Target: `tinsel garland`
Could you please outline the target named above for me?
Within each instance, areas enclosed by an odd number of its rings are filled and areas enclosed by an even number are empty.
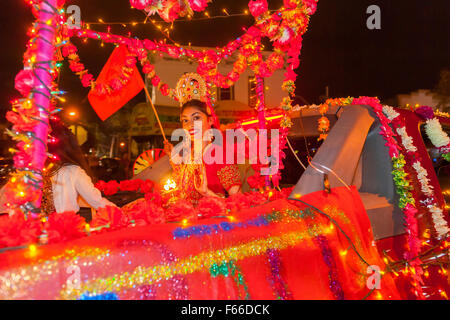
[[[273,289],[274,293],[276,293],[277,299],[284,300],[293,300],[292,294],[289,290],[281,274],[282,272],[282,268],[280,256],[280,250],[270,249],[267,252],[268,262],[270,270],[270,274],[268,279]]]
[[[245,300],[249,300],[250,296],[247,284],[241,271],[237,265],[235,261],[231,260],[232,261],[223,261],[220,263],[213,263],[210,268],[209,272],[213,278],[220,276],[228,277],[231,276],[234,281],[236,285],[241,299]],[[243,290],[243,294],[239,293]],[[242,288],[242,290],[239,289]]]
[[[325,236],[319,235],[314,238],[314,242],[318,245],[321,250],[322,255],[325,263],[329,269],[328,274],[329,282],[329,286],[331,291],[333,295],[336,300],[345,300],[345,296],[341,285],[338,278],[337,269],[328,241]]]

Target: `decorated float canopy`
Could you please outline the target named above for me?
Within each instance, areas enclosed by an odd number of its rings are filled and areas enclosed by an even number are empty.
[[[214,113],[215,102],[210,93],[213,86],[225,88],[234,84],[246,69],[250,68],[255,75],[257,118],[238,121],[237,126],[253,125],[262,130],[273,120],[280,130],[280,159],[284,159],[283,149],[288,142],[286,138],[292,123],[293,108],[291,104],[295,89],[296,74],[302,43],[302,35],[306,32],[310,16],[316,11],[317,0],[285,0],[283,7],[270,11],[266,0],[250,0],[249,10],[256,22],[240,36],[221,48],[202,51],[148,39],[131,38],[92,30],[82,24],[77,26],[69,21],[65,9],[65,0],[28,0],[36,20],[29,30],[30,39],[24,57],[24,68],[16,77],[16,88],[23,96],[12,101],[12,109],[6,116],[13,126],[9,133],[18,144],[12,149],[16,171],[10,180],[5,191],[9,209],[18,211],[28,217],[38,217],[41,199],[42,173],[46,159],[54,156],[47,153],[47,144],[55,141],[49,134],[49,121],[59,110],[58,101],[63,99],[64,92],[58,88],[56,80],[63,60],[68,60],[71,70],[80,77],[81,85],[89,89],[89,101],[101,119],[106,119],[144,88],[144,82],[139,73],[138,64],[154,86],[163,94],[177,99],[176,90],[164,82],[164,75],[157,75],[148,54],[155,52],[164,53],[175,59],[188,59],[197,65],[196,71],[206,82],[207,102]],[[425,147],[419,143],[420,133],[416,133],[419,121],[425,121],[427,135],[448,161],[450,153],[450,141],[430,108],[422,107],[412,116],[382,105],[377,98],[361,97],[355,98],[332,99],[317,107],[320,139],[326,139],[322,147],[313,159],[309,159],[308,167],[293,191],[291,199],[332,187],[343,185],[330,195],[325,192],[308,200],[318,205],[332,199],[354,199],[345,203],[349,208],[348,212],[364,212],[351,204],[356,199],[362,198],[376,235],[378,239],[406,232],[407,243],[404,257],[406,266],[403,271],[410,274],[416,296],[424,298],[421,288],[424,262],[433,260],[422,250],[429,240],[447,256],[449,243],[445,241],[450,231],[443,207],[443,198],[432,187],[438,185],[429,158],[418,156],[426,153]],[[129,4],[149,15],[158,14],[167,22],[205,10],[210,0],[169,0],[165,1],[131,0]],[[71,42],[71,38],[89,38],[113,44],[117,46],[100,75],[96,78],[86,70],[78,55],[76,46]],[[286,93],[277,110],[266,110],[263,79],[288,64],[282,88]],[[308,238],[308,231],[301,233],[295,228],[288,239],[251,242],[244,246],[244,252],[251,253],[253,248],[286,249],[294,242]],[[218,65],[233,53],[237,53],[238,57],[231,72],[222,75],[218,70]],[[266,59],[262,59],[262,38],[269,38],[275,51]],[[343,110],[332,130],[328,132],[330,124],[327,115],[344,106],[352,106]],[[335,298],[343,298],[333,271],[327,273]],[[330,269],[330,249],[322,237],[319,246]],[[340,223],[359,228],[355,213],[348,222],[346,215],[339,215]],[[424,234],[419,234],[419,217],[427,217],[430,226]],[[193,228],[173,230],[177,238],[187,237],[195,232]],[[220,261],[211,261],[211,269],[216,277]],[[364,222],[363,240],[368,240],[370,227]],[[277,186],[280,177],[278,173],[271,176],[273,185]],[[186,265],[193,266],[190,260],[173,270],[186,270]],[[168,166],[161,159],[151,165]],[[232,248],[230,256],[235,260],[238,251]],[[204,267],[204,255],[195,266]],[[379,225],[379,218],[391,224]],[[303,214],[295,216],[304,224]],[[116,280],[101,282],[112,286]],[[415,128],[408,122],[413,116]],[[277,222],[272,213],[269,222]],[[267,213],[274,208],[267,204]],[[151,270],[144,269],[145,274],[150,274]],[[376,204],[368,210],[369,203]],[[345,249],[339,259],[347,254]],[[139,272],[135,279],[142,279]],[[370,244],[364,245],[372,251]],[[50,285],[54,281],[43,281]],[[414,186],[420,193],[413,192]]]
[[[101,119],[106,119],[145,87],[136,65],[141,64],[142,71],[163,94],[177,99],[176,90],[164,82],[164,75],[157,75],[148,55],[154,52],[164,53],[175,59],[186,58],[197,65],[197,72],[207,83],[206,93],[210,93],[213,86],[225,88],[234,84],[246,69],[251,69],[255,75],[257,123],[258,128],[265,128],[266,123],[263,79],[287,64],[283,86],[286,96],[280,103],[279,111],[282,116],[280,123],[281,139],[285,138],[292,123],[289,116],[297,76],[294,70],[299,66],[299,57],[302,45],[302,35],[306,32],[310,16],[316,12],[317,0],[284,1],[284,5],[276,10],[269,10],[267,0],[249,1],[249,11],[256,22],[238,37],[223,47],[215,50],[200,51],[149,39],[131,38],[92,30],[83,24],[77,25],[66,13],[64,0],[31,0],[27,2],[37,20],[29,29],[30,38],[24,57],[24,69],[16,76],[16,88],[23,96],[12,102],[13,108],[7,115],[8,120],[13,123],[13,129],[10,133],[17,143],[14,153],[16,172],[9,185],[9,205],[25,213],[38,212],[40,205],[42,178],[41,173],[48,155],[46,149],[49,138],[48,120],[60,110],[56,103],[63,98],[64,92],[58,88],[56,81],[63,59],[67,60],[72,71],[81,78],[81,85],[89,89],[89,101]],[[170,22],[180,17],[203,11],[210,1],[161,1],[131,0],[130,5],[136,9],[145,11],[147,15],[159,14],[165,21]],[[116,45],[116,48],[97,79],[88,72],[77,53],[77,47],[71,42],[71,38],[89,38]],[[233,53],[239,53],[231,72],[224,74],[218,73],[218,65]],[[261,42],[264,37],[270,40],[274,50],[267,59],[263,59]],[[214,111],[214,97],[207,100]],[[280,179],[274,174],[275,182]]]

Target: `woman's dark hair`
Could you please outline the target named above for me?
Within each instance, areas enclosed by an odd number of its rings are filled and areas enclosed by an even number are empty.
[[[206,103],[196,99],[188,101],[182,105],[180,114],[182,114],[184,110],[188,107],[192,107],[203,113],[209,117],[212,116],[208,113],[208,109]]]
[[[82,150],[77,141],[76,137],[69,128],[65,127],[62,123],[58,121],[50,120],[51,134],[57,141],[54,143],[48,143],[48,152],[56,156],[58,159],[55,164],[48,173],[50,176],[54,174],[62,167],[68,165],[76,165],[80,167],[92,178],[94,177]]]

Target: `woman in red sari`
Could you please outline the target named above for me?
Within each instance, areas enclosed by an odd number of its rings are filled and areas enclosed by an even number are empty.
[[[222,141],[215,141],[216,147],[223,148],[222,156],[218,158],[215,157],[215,150],[212,150],[214,141],[207,141],[210,139],[203,139],[205,134],[208,134],[213,127],[213,120],[210,113],[205,103],[199,100],[190,100],[182,105],[181,110],[180,119],[183,129],[187,131],[191,138],[191,151],[193,156],[196,144],[201,145],[202,163],[185,163],[175,164],[171,157],[171,162],[174,173],[173,177],[177,185],[177,197],[183,198],[192,201],[195,205],[202,196],[225,197],[239,192],[241,188],[241,178],[237,164],[225,164],[226,144],[222,135]],[[170,142],[165,141],[165,151],[170,157],[174,147]],[[218,163],[211,163],[211,161],[204,161],[210,157],[216,159]],[[198,135],[197,128],[201,128],[202,135]],[[201,138],[201,143],[197,139]]]

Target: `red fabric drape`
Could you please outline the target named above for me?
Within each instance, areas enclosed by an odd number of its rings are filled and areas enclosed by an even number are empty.
[[[28,249],[0,254],[0,278],[20,275],[13,284],[4,282],[0,286],[0,299],[44,299],[79,298],[86,290],[92,293],[115,292],[120,299],[244,299],[248,293],[250,299],[276,299],[281,294],[274,287],[283,288],[294,299],[334,299],[332,287],[341,286],[345,299],[362,299],[369,291],[366,282],[371,274],[367,273],[367,267],[349,247],[349,241],[335,228],[327,230],[331,224],[328,218],[316,213],[312,216],[272,220],[266,215],[287,210],[306,213],[306,205],[294,205],[292,201],[278,200],[249,209],[245,212],[232,213],[233,219],[215,218],[200,220],[194,225],[183,226],[177,223],[132,228],[96,235],[65,243],[39,247],[33,256]],[[384,269],[384,265],[372,243],[372,235],[369,222],[356,189],[336,188],[329,194],[318,192],[305,196],[302,200],[318,207],[336,220],[355,245],[356,249],[369,264]],[[212,275],[210,265],[212,258],[202,258],[208,253],[214,253],[216,263],[226,262],[226,252],[238,252],[233,261],[243,279],[245,286],[239,285],[231,275]],[[238,224],[231,230],[199,235],[192,234],[189,238],[174,237],[174,230],[178,228],[189,228],[224,223],[243,223],[240,228]],[[295,242],[287,241],[277,242],[288,245],[278,248],[279,257],[276,271],[279,276],[274,284],[267,247],[277,243],[276,239],[288,235],[303,235],[302,240]],[[398,299],[399,295],[389,274],[381,278],[380,287],[369,298]],[[62,290],[77,269],[83,284],[90,283],[89,290],[84,287],[67,297]],[[325,258],[322,248],[314,241],[314,229],[318,226],[327,231],[323,235],[327,240],[331,257]],[[154,281],[147,280],[134,286],[127,286],[128,279],[136,274],[150,279],[159,270],[164,270],[163,276]],[[246,224],[249,220],[266,216],[266,224],[254,225]],[[331,284],[329,271],[335,271],[337,283]],[[326,263],[334,260],[334,270]],[[180,265],[190,259],[192,263]]]
[[[93,108],[101,120],[105,120],[117,111],[130,100],[138,94],[144,87],[144,82],[135,64],[133,67],[133,72],[128,81],[120,90],[115,90],[109,95],[99,95],[93,90],[90,91],[88,98]],[[119,77],[128,54],[128,50],[126,46],[121,45],[114,50],[96,81],[97,84],[109,84],[110,80]]]

